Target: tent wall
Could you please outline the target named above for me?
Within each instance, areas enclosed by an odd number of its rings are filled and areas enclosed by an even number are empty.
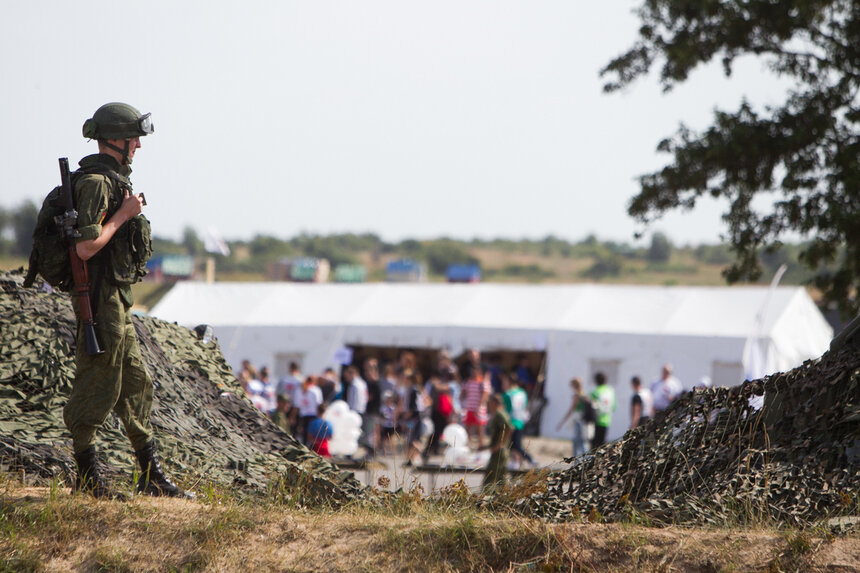
[[[568,424],[559,431],[555,428],[570,406],[573,397],[569,382],[575,376],[582,378],[584,391],[589,394],[594,388],[593,378],[595,365],[615,365],[615,372],[606,372],[616,393],[617,406],[607,439],[614,439],[622,435],[630,426],[631,378],[638,375],[646,388],[658,378],[663,364],[672,363],[676,374],[687,390],[695,385],[702,376],[711,376],[714,363],[739,363],[744,343],[743,339],[723,337],[711,338],[697,337],[564,333],[553,333],[548,348],[548,366],[545,393],[547,404],[542,421],[541,435],[556,437],[572,437],[572,427]]]
[[[778,313],[773,328],[767,332],[773,343],[773,347],[769,372],[786,371],[799,365],[806,359],[817,357],[827,349],[833,336],[832,329],[810,297],[799,289],[783,311]],[[810,352],[815,349],[821,349],[817,352]]]

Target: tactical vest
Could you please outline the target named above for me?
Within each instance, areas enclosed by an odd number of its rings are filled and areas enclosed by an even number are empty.
[[[108,283],[118,286],[126,286],[136,283],[147,274],[146,264],[152,254],[151,239],[151,227],[149,221],[140,214],[130,219],[117,230],[106,246],[90,259],[91,268],[90,277],[95,280],[100,273]],[[107,221],[120,209],[126,189],[131,193],[131,185],[127,178],[113,171],[96,173],[105,177],[111,188],[105,220]]]

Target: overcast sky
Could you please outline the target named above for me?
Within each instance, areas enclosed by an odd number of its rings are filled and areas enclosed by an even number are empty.
[[[0,203],[8,209],[28,199],[39,202],[59,180],[57,157],[68,156],[73,166],[96,145],[81,138],[81,125],[103,102],[124,101],[152,115],[156,131],[136,154],[132,182],[149,200],[145,211],[157,235],[178,238],[187,225],[203,234],[210,225],[228,239],[250,238],[259,233],[287,238],[298,233],[373,232],[390,241],[408,238],[539,238],[551,234],[576,241],[593,232],[600,238],[632,242],[636,224],[626,213],[627,202],[638,190],[637,177],[660,167],[669,159],[654,152],[659,139],[674,133],[680,121],[696,129],[708,125],[715,107],[735,109],[743,94],[759,105],[782,101],[785,90],[754,60],[745,61],[728,81],[717,66],[695,73],[688,83],[665,95],[652,77],[621,93],[603,95],[598,70],[633,43],[638,25],[631,0],[513,2],[504,0],[411,2],[402,0],[349,2],[208,0],[173,2],[60,1],[4,2],[0,30]],[[671,215],[654,226],[678,243],[718,242],[722,231],[721,206],[710,202],[691,213]]]

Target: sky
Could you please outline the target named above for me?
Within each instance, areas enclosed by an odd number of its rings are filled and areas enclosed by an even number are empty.
[[[743,96],[758,106],[781,102],[787,89],[756,60],[741,60],[729,80],[717,64],[695,72],[687,82],[664,94],[653,75],[616,94],[603,94],[599,70],[634,43],[638,25],[632,0],[442,1],[371,0],[362,2],[226,0],[168,2],[63,1],[5,2],[0,22],[0,205],[7,208],[42,199],[59,180],[57,157],[69,157],[72,165],[97,147],[81,136],[81,126],[103,102],[123,101],[152,114],[156,133],[143,139],[134,161],[133,188],[147,196],[145,211],[157,236],[179,239],[187,226],[203,235],[210,227],[227,240],[249,239],[258,234],[287,238],[302,233],[372,232],[389,241],[437,238],[541,238],[551,234],[574,242],[592,233],[601,239],[633,243],[636,231],[665,233],[677,244],[717,243],[721,238],[723,205],[709,200],[691,212],[671,214],[645,229],[625,212],[638,187],[637,177],[661,168],[670,158],[655,151],[658,141],[675,133],[681,123],[698,130],[709,125],[714,109],[735,109]]]

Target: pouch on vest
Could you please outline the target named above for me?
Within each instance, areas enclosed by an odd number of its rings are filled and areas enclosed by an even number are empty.
[[[147,274],[146,264],[152,254],[151,237],[151,226],[148,220],[142,215],[137,215],[122,225],[106,247],[107,252],[106,278],[112,284],[119,286],[126,286],[136,283]]]

